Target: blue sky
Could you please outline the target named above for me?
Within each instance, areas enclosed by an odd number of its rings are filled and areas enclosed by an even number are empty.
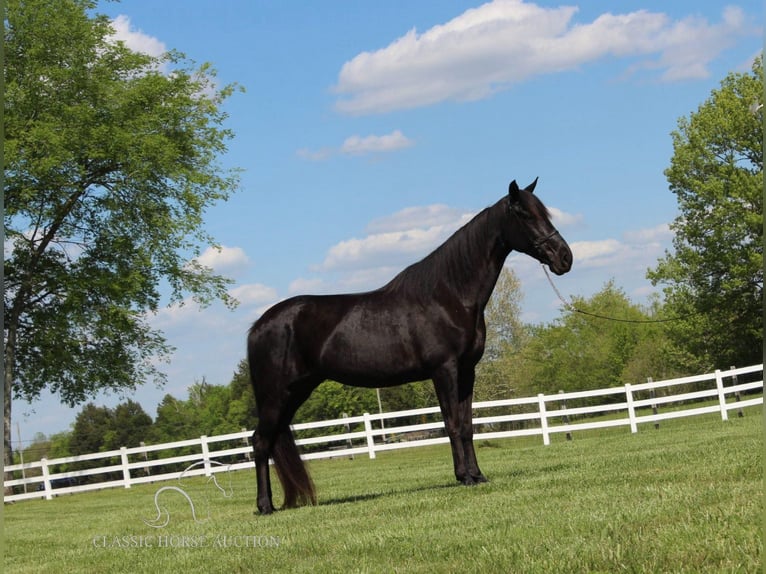
[[[241,303],[233,312],[216,303],[203,311],[193,304],[165,308],[149,319],[177,350],[164,369],[169,381],[161,390],[148,383],[132,395],[152,417],[164,393],[186,399],[186,388],[204,377],[211,384],[227,384],[245,350],[245,333],[252,322],[274,302],[295,294],[359,291],[379,287],[403,267],[423,257],[476,212],[500,199],[512,178],[524,186],[539,176],[536,193],[555,214],[555,223],[574,251],[572,272],[555,280],[562,294],[590,296],[611,279],[639,304],[655,291],[644,274],[673,243],[668,225],[676,215],[676,202],[663,175],[672,155],[671,130],[706,98],[729,71],[746,71],[762,46],[763,2],[640,1],[563,3],[512,0],[487,3],[450,0],[281,2],[227,0],[213,4],[199,0],[127,1],[102,4],[98,10],[114,19],[115,36],[135,49],[155,54],[174,48],[198,63],[212,62],[220,85],[236,82],[246,89],[227,100],[228,125],[236,134],[220,163],[243,169],[240,189],[229,201],[208,211],[205,226],[223,248],[203,252],[201,262],[234,279],[232,293]],[[506,263],[518,273],[524,289],[523,318],[529,322],[550,321],[560,315],[560,306],[538,263],[513,252]],[[55,396],[45,395],[37,403],[14,402],[14,416],[24,440],[68,429],[80,408],[64,408]],[[94,403],[115,406],[125,396],[95,396]]]

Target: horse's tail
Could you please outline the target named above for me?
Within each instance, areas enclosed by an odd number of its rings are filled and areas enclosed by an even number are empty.
[[[291,429],[287,426],[277,435],[272,454],[276,470],[284,492],[284,507],[288,508],[317,503],[314,484],[299,454]]]

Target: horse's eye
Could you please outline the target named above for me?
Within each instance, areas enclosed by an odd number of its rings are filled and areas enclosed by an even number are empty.
[[[516,215],[520,217],[521,219],[526,220],[528,221],[533,219],[533,217],[531,213],[523,209],[520,208],[515,211]]]

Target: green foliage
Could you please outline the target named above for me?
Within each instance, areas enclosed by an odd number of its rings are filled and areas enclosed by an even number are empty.
[[[98,407],[91,403],[87,404],[76,417],[72,432],[68,436],[68,450],[73,454],[85,454],[103,451],[115,450],[124,446],[129,448],[139,446],[148,436],[152,423],[152,419],[142,408],[139,404],[130,399],[113,409],[106,407]]]
[[[249,370],[247,360],[244,359],[240,361],[229,385],[230,393],[229,417],[231,421],[240,427],[250,429],[254,429],[257,421],[256,412],[256,406],[253,389],[250,380]]]
[[[485,354],[477,367],[475,391],[475,399],[480,400],[493,400],[507,398],[515,391],[515,383],[519,378],[519,363],[515,358],[528,339],[528,329],[521,320],[521,304],[523,295],[519,279],[511,269],[504,267],[485,310],[486,336]]]
[[[71,452],[76,455],[98,452],[107,450],[104,446],[104,436],[112,430],[112,411],[107,407],[98,407],[92,403],[87,403],[76,417],[69,445]]]
[[[222,169],[217,160],[233,135],[220,108],[236,86],[217,87],[210,65],[195,67],[176,51],[157,58],[133,52],[113,38],[108,18],[90,15],[96,3],[88,0],[8,0],[6,13],[4,81],[5,236],[9,242],[4,262],[5,424],[9,435],[11,395],[33,401],[47,387],[68,405],[76,405],[102,389],[130,390],[148,380],[163,381],[156,358],[165,359],[171,351],[161,333],[152,330],[146,318],[161,305],[160,284],[168,286],[171,301],[180,301],[188,294],[204,305],[217,298],[233,304],[225,289],[229,282],[193,260],[213,240],[202,228],[205,209],[227,198],[238,184],[238,171]]]
[[[50,459],[55,458],[71,456],[69,449],[70,432],[62,432],[48,437],[42,433],[37,433],[29,445],[14,452],[14,464],[19,464],[22,460],[26,463],[40,460],[44,458]],[[40,469],[26,469],[25,473],[27,477],[40,475]]]
[[[644,382],[650,376],[656,379],[675,373],[672,349],[665,337],[665,323],[633,323],[625,321],[643,321],[654,318],[663,318],[630,302],[626,294],[610,280],[600,291],[588,299],[573,297],[573,306],[586,312],[624,320],[611,321],[565,309],[562,316],[551,324],[533,328],[529,342],[513,359],[519,361],[524,385],[535,392],[555,393],[560,390],[573,391],[617,386],[626,383]],[[521,396],[533,393],[528,391]]]
[[[360,415],[365,412],[378,412],[377,398],[375,389],[346,386],[334,381],[325,381],[317,388],[299,409],[294,419],[295,423],[341,418],[344,412],[350,416]]]
[[[152,443],[172,442],[205,435],[210,436],[238,432],[243,429],[254,429],[256,422],[254,398],[250,384],[246,361],[242,360],[229,385],[210,385],[204,379],[188,388],[188,400],[182,400],[167,394],[157,408],[157,414],[150,434]]]
[[[113,431],[108,440],[105,436],[105,442],[108,449],[116,449],[124,446],[128,448],[138,446],[148,435],[149,430],[152,424],[152,419],[143,409],[140,404],[128,399],[127,401],[116,406],[113,412]]]
[[[406,410],[415,409],[433,406],[438,404],[436,394],[431,380],[425,380],[393,387],[384,388],[380,389],[380,395],[383,412]],[[377,405],[374,411],[369,412],[377,412]]]
[[[688,368],[696,370],[757,363],[762,360],[763,323],[762,318],[763,290],[763,132],[762,113],[753,107],[764,103],[762,58],[757,58],[750,74],[730,73],[693,114],[679,120],[677,130],[672,133],[674,152],[670,166],[665,173],[678,202],[680,214],[671,226],[675,233],[673,253],[667,253],[648,275],[654,284],[664,284],[667,313],[684,319],[673,325],[670,333],[676,343],[688,352]]]

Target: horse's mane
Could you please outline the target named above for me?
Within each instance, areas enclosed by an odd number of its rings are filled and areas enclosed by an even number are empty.
[[[508,199],[504,197],[494,205],[484,209],[458,230],[441,245],[420,261],[407,267],[381,289],[388,291],[402,291],[412,294],[431,295],[440,283],[446,283],[455,287],[468,284],[475,279],[477,265],[488,265],[490,256],[490,243],[497,235],[497,229],[507,221]]]

